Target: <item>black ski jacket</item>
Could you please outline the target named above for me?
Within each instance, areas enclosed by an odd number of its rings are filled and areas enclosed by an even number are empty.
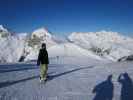
[[[47,50],[45,49],[40,49],[37,62],[37,65],[44,64],[49,64],[49,60]]]

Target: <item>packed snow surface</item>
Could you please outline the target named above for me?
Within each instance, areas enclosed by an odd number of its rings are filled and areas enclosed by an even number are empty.
[[[97,94],[99,93],[102,99],[100,99],[100,100],[105,100],[106,94],[114,93],[113,94],[112,96],[113,98],[109,100],[120,100],[121,95],[121,91],[122,85],[118,82],[118,78],[121,73],[128,73],[129,77],[133,80],[133,62],[123,62],[119,63],[111,62],[109,63],[98,60],[82,58],[82,57],[61,57],[57,58],[50,58],[50,63],[48,68],[48,72],[49,78],[46,84],[41,84],[39,81],[39,68],[40,67],[36,66],[36,62],[30,63],[30,62],[25,63],[7,64],[1,64],[0,67],[0,100],[99,100],[99,99],[94,99],[99,95]],[[113,80],[109,83],[108,84],[107,77],[112,74],[113,75],[112,79]],[[99,89],[101,89],[99,92],[93,93],[94,88],[98,87],[100,85]],[[128,85],[128,89],[132,88],[133,85]],[[125,100],[132,100],[127,96]],[[108,88],[112,86],[114,87],[114,89]],[[127,85],[129,81],[126,81]],[[104,91],[100,92],[102,89]],[[132,91],[128,91],[132,93],[133,93]]]

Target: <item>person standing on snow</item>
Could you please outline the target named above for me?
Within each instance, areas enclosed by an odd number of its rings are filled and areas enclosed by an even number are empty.
[[[46,81],[47,79],[47,74],[48,66],[49,62],[48,53],[46,49],[46,44],[44,43],[42,43],[42,47],[39,52],[37,63],[38,66],[40,66],[40,81],[43,82],[41,81]]]

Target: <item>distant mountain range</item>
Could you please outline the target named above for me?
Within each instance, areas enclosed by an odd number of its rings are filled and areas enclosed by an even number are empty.
[[[75,32],[65,38],[58,37],[53,34],[52,34],[45,28],[40,28],[35,30],[31,33],[19,33],[13,34],[6,28],[1,25],[0,26],[0,61],[1,63],[10,62],[17,62],[21,60],[24,61],[34,60],[37,59],[38,52],[41,46],[41,43],[46,43],[49,54],[50,57],[54,57],[59,56],[59,57],[72,56],[76,57],[78,56],[87,57],[91,57],[95,59],[101,60],[105,59],[106,60],[116,61],[120,58],[126,56],[132,55],[133,47],[133,39],[129,37],[124,36],[116,32],[103,31],[97,32],[93,32],[83,33]]]

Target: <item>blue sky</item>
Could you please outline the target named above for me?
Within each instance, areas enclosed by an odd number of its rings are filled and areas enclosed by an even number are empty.
[[[67,35],[71,33],[72,32],[83,32],[98,31],[103,30],[120,32],[126,35],[132,36],[133,34],[133,0],[0,0],[0,24],[1,24],[16,32],[31,32],[37,28],[41,27],[45,27],[49,29],[52,32],[61,35]]]

